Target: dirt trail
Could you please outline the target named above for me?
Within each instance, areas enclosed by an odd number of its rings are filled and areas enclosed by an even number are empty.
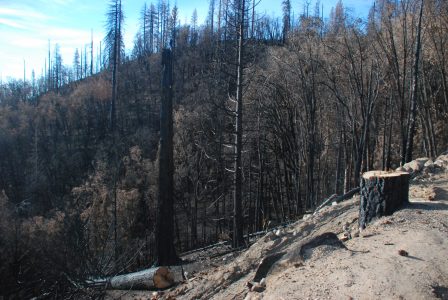
[[[325,208],[317,214],[306,220],[301,220],[276,235],[272,232],[267,233],[248,249],[240,253],[233,253],[210,260],[204,260],[201,271],[190,275],[189,279],[168,291],[155,295],[151,292],[115,292],[109,296],[127,299],[311,299],[448,299],[448,174],[443,172],[410,184],[410,203],[390,216],[382,218],[371,224],[359,235],[357,221],[359,196],[340,204]],[[347,249],[325,245],[307,250],[304,257],[291,255],[300,247],[302,241],[327,232],[332,232],[342,236],[344,232],[350,232],[353,237],[344,243]],[[261,292],[250,292],[247,283],[253,280],[257,266],[264,256],[282,251],[289,253],[273,266],[266,278],[266,288]]]

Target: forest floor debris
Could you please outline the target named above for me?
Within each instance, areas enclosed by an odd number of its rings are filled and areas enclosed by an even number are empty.
[[[410,202],[392,215],[379,219],[360,232],[358,226],[358,196],[334,206],[325,207],[315,215],[299,221],[282,230],[282,235],[269,233],[261,237],[250,247],[244,251],[230,252],[228,246],[224,245],[198,253],[193,253],[183,258],[192,262],[182,266],[187,273],[187,279],[171,289],[157,295],[159,299],[358,299],[445,299],[448,282],[448,191],[448,173],[440,172],[424,179],[412,181],[410,189]],[[297,250],[304,242],[327,233],[333,233],[344,240],[344,248],[323,243],[304,249]],[[281,252],[287,253],[273,264],[268,272],[263,272],[263,285],[253,280],[260,262],[266,257]],[[107,294],[110,298],[133,299],[150,299],[153,294],[147,291],[115,291]]]

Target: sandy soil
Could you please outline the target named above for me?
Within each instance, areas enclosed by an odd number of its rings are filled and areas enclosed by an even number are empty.
[[[448,299],[448,173],[440,173],[412,183],[410,190],[410,203],[390,216],[379,219],[359,234],[358,225],[358,197],[324,209],[309,219],[299,221],[277,234],[270,232],[263,236],[248,249],[240,253],[231,253],[211,259],[204,259],[201,263],[201,272],[193,267],[189,279],[166,292],[155,294],[151,292],[116,292],[108,294],[110,298],[137,299],[324,299]],[[341,237],[349,232],[352,238],[345,242],[346,249],[325,245],[309,249],[303,257],[293,253],[303,244],[303,240],[315,237],[326,232],[333,232]],[[266,288],[261,292],[250,292],[247,283],[253,280],[259,262],[267,255],[283,251],[288,254],[274,265],[266,277]]]

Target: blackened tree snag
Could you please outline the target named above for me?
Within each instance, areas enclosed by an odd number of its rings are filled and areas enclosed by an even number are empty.
[[[421,35],[422,23],[423,9],[424,1],[422,0],[421,1],[417,31],[417,40],[416,45],[414,66],[413,77],[413,81],[409,117],[407,139],[405,161],[409,162],[412,160],[414,140],[415,130],[417,111],[417,98],[419,94],[418,86],[419,84],[419,66],[421,47]]]
[[[170,49],[164,49],[162,53],[163,76],[162,83],[162,89],[160,131],[159,154],[159,179],[158,202],[158,209],[156,231],[156,254],[157,260],[156,264],[161,265],[172,265],[178,263],[178,258],[174,246],[174,214],[173,191],[174,187],[173,180],[174,167],[173,158],[173,117],[172,113],[173,107],[172,103],[173,93],[172,84],[173,86],[172,53]]]
[[[112,98],[110,104],[109,112],[110,116],[109,120],[110,132],[114,132],[116,124],[116,107],[118,83],[117,84],[118,71],[122,50],[124,48],[122,30],[122,24],[124,20],[124,16],[121,3],[121,0],[114,0],[109,4],[110,8],[107,14],[107,19],[106,26],[107,34],[105,38],[106,48],[109,54],[109,64],[111,64],[112,70]],[[82,76],[82,69],[81,71],[81,78]]]
[[[363,229],[369,223],[374,219],[387,215],[391,215],[399,207],[404,203],[408,202],[409,182],[409,173],[405,172],[393,172],[391,173],[383,171],[371,171],[363,174],[361,181],[361,194],[359,214],[359,227]]]
[[[243,236],[242,200],[243,199],[242,186],[242,166],[243,128],[242,124],[243,110],[243,62],[244,38],[245,24],[245,0],[238,3],[238,29],[237,74],[236,108],[235,115],[236,113],[235,136],[235,157],[234,196],[234,214],[233,235],[232,246],[235,248],[242,246],[244,241]]]

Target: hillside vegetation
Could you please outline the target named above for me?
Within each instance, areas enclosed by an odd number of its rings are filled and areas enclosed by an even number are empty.
[[[174,221],[175,247],[179,253],[213,243],[232,239],[236,134],[235,109],[238,81],[238,65],[242,66],[242,147],[241,152],[242,210],[244,235],[296,220],[313,209],[331,194],[342,194],[359,185],[359,173],[375,169],[394,169],[416,157],[435,158],[448,147],[448,2],[435,0],[423,1],[412,0],[392,1],[382,0],[372,7],[368,20],[357,19],[346,12],[341,1],[324,23],[317,6],[315,13],[302,14],[296,21],[284,3],[284,18],[248,17],[240,65],[237,61],[238,33],[231,21],[235,13],[230,6],[225,10],[230,19],[212,19],[205,25],[174,26],[174,180]],[[146,268],[154,263],[156,208],[158,189],[158,152],[162,71],[160,50],[169,44],[167,37],[157,39],[154,32],[150,48],[141,48],[142,38],[137,38],[133,54],[118,61],[115,130],[110,130],[110,109],[113,91],[112,64],[106,64],[100,73],[71,81],[58,72],[34,82],[9,81],[0,85],[0,275],[0,296],[22,298],[45,295],[57,298],[96,296],[93,291],[84,289],[83,283],[92,276],[99,277]],[[168,12],[165,20],[177,20]]]

